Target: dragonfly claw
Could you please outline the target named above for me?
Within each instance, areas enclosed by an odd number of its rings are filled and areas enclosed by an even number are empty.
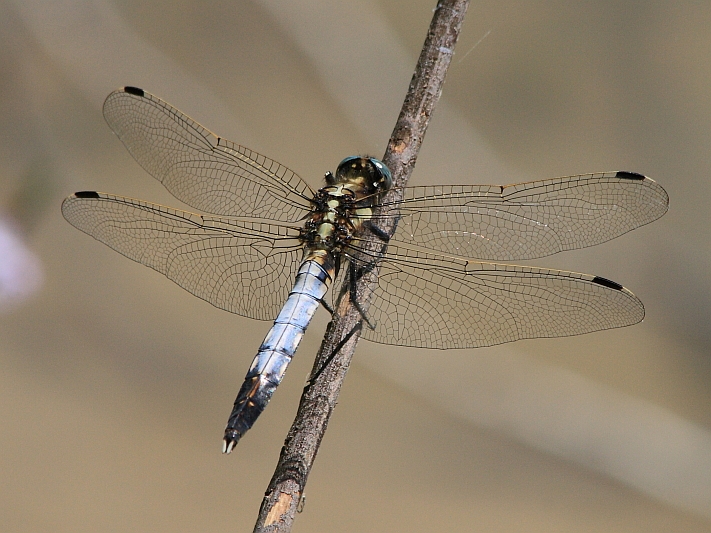
[[[238,441],[239,440],[234,438],[228,437],[226,436],[223,441],[223,448],[222,450],[223,454],[230,454],[236,445]]]

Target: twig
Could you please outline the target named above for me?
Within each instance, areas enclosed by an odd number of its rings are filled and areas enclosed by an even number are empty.
[[[345,291],[338,304],[315,361],[312,376],[304,390],[295,420],[287,436],[274,474],[265,494],[254,530],[256,532],[290,532],[309,473],[337,400],[340,389],[360,335],[361,314],[350,301],[349,293]],[[470,0],[440,0],[435,10],[426,39],[397,122],[382,160],[392,172],[395,187],[388,194],[387,200],[397,200],[412,172],[432,113],[441,93],[444,80],[468,5]],[[376,269],[358,280],[356,294],[366,311],[370,293],[378,280]],[[378,221],[388,221],[382,229],[393,235],[397,217],[379,216]],[[374,236],[370,236],[364,246],[385,246]]]

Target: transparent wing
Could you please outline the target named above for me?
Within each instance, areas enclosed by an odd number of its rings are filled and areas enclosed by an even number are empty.
[[[644,316],[644,307],[639,299],[622,286],[603,278],[577,273],[521,266],[470,261],[412,250],[391,243],[380,265],[377,285],[370,299],[369,318],[376,326],[374,331],[364,325],[362,336],[369,340],[385,344],[443,349],[481,347],[530,338],[570,336],[640,323]],[[353,250],[357,264],[362,267],[367,265],[368,252]],[[377,253],[369,258],[375,260]]]
[[[175,197],[199,211],[220,215],[253,217],[289,222],[301,220],[310,210],[313,191],[298,175],[280,164],[248,149],[218,137],[167,103],[141,89],[126,87],[110,94],[105,101],[103,110],[106,121],[139,164],[166,187]]]
[[[62,203],[62,212],[67,221],[77,228],[131,259],[155,269],[188,291],[217,307],[240,315],[262,320],[273,320],[286,299],[302,254],[297,229],[271,224],[238,220],[234,218],[203,216],[128,198],[95,192],[74,193]]]
[[[608,172],[574,176],[503,186],[429,186],[406,188],[400,207],[401,218],[392,241],[422,247],[458,256],[497,261],[525,260],[546,256],[562,251],[597,245],[657,219],[668,210],[668,196],[664,189],[654,181],[641,175],[627,172]]]

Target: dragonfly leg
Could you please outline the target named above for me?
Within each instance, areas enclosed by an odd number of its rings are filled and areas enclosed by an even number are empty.
[[[350,339],[354,334],[362,329],[362,321],[359,321],[349,332],[337,345],[332,352],[317,371],[310,377],[305,386],[305,389],[311,386],[337,354]]]
[[[388,243],[390,239],[390,235],[370,220],[367,220],[364,225],[367,229],[371,231],[374,235],[384,242]]]
[[[332,307],[323,299],[322,300],[321,298],[320,303],[332,316],[334,313],[334,311]]]
[[[358,301],[356,290],[356,282],[366,273],[372,270],[373,266],[369,265],[366,269],[357,269],[352,261],[349,266],[350,270],[349,283],[349,292],[351,301],[361,316],[372,330],[376,329],[375,326],[370,320]]]

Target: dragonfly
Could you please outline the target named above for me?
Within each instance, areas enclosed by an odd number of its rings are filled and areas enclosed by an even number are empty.
[[[523,339],[568,336],[632,325],[644,319],[644,305],[630,290],[604,277],[507,263],[600,244],[659,218],[668,210],[668,193],[653,180],[635,172],[618,171],[586,174],[507,185],[455,185],[404,187],[394,197],[391,171],[375,157],[349,156],[325,176],[325,185],[316,191],[284,165],[216,135],[157,97],[136,87],[125,87],[110,94],[103,105],[103,117],[137,162],[176,198],[202,214],[97,191],[78,192],[63,200],[62,213],[69,223],[131,259],[160,272],[186,290],[220,309],[258,320],[274,320],[237,394],[224,434],[223,452],[230,452],[263,411],[280,382],[318,306],[331,310],[326,297],[349,294],[363,317],[362,338],[389,345],[443,349],[484,347]],[[353,291],[356,280],[376,269],[377,279],[364,307]],[[393,235],[383,229],[388,221],[396,222]]]

